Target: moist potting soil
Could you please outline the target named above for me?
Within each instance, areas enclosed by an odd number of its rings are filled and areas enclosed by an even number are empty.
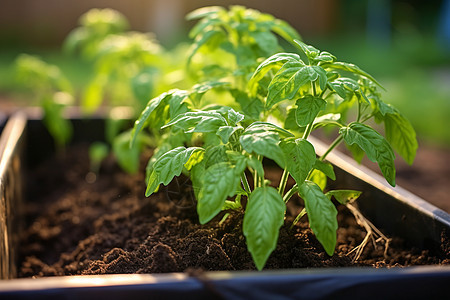
[[[196,213],[193,189],[189,178],[182,176],[176,178],[167,187],[161,186],[159,192],[145,198],[144,170],[131,175],[120,170],[111,155],[103,163],[98,174],[90,172],[87,144],[67,149],[27,173],[26,209],[27,223],[21,239],[19,277],[32,277],[66,275],[179,272],[197,270],[256,270],[246,246],[245,238],[242,233],[242,212],[232,211],[225,219],[222,213],[206,225],[200,225]],[[306,215],[295,227],[291,228],[292,221],[303,207],[301,199],[295,197],[288,203],[285,225],[281,228],[277,247],[268,260],[265,269],[310,268],[358,266],[391,267],[431,264],[449,264],[450,250],[448,239],[444,240],[440,249],[426,250],[412,248],[393,236],[386,253],[384,244],[369,241],[359,261],[353,262],[354,253],[348,253],[362,241],[366,233],[347,209],[339,204],[337,240],[336,252],[332,257],[328,256],[309,228]],[[268,169],[266,176],[275,180],[281,177],[281,170]],[[144,167],[150,153],[146,153],[140,164]]]

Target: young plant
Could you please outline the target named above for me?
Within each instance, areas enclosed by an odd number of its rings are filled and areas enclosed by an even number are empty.
[[[188,58],[188,65],[191,73],[197,73],[199,80],[210,79],[219,79],[229,75],[234,80],[236,88],[242,87],[258,63],[258,59],[263,59],[282,50],[279,41],[279,37],[288,42],[300,38],[299,34],[287,23],[272,16],[253,9],[249,9],[242,6],[230,6],[229,10],[219,6],[206,7],[195,10],[187,15],[187,20],[199,20],[189,33],[190,38],[194,39]]]
[[[130,173],[137,173],[138,167],[140,150],[148,140],[144,135],[139,138],[139,146],[132,149],[128,147],[130,135],[130,131],[120,132],[124,128],[123,119],[113,117],[114,107],[122,105],[132,107],[140,111],[154,94],[160,80],[161,70],[165,60],[163,49],[150,33],[145,33],[126,31],[129,27],[128,22],[122,14],[112,9],[92,9],[80,17],[80,26],[73,30],[66,39],[64,47],[67,52],[79,52],[83,58],[94,63],[94,74],[83,93],[80,105],[86,114],[93,113],[106,101],[111,109],[111,115],[106,124],[106,139],[111,146],[119,164],[124,170]],[[104,149],[107,145],[98,143],[93,145],[92,154]]]
[[[69,141],[72,135],[72,127],[69,121],[64,118],[63,111],[66,106],[73,104],[73,93],[71,85],[58,67],[47,63],[35,56],[25,54],[21,54],[16,60],[16,66],[17,80],[32,91],[34,96],[39,104],[43,108],[44,114],[43,121],[48,130],[59,148],[64,147]]]
[[[193,98],[198,102],[203,94],[193,91],[171,91],[151,100],[134,125],[133,138],[147,125],[160,130],[169,137],[183,137],[175,143],[166,143],[159,148],[147,167],[146,197],[157,191],[160,184],[166,185],[176,176],[184,172],[190,175],[197,201],[197,210],[201,224],[207,223],[222,211],[244,210],[243,230],[249,250],[258,269],[262,269],[277,243],[279,229],[284,223],[286,204],[296,193],[303,199],[305,206],[293,223],[307,213],[310,227],[328,255],[333,255],[336,243],[337,211],[331,199],[335,198],[340,203],[347,205],[359,197],[360,192],[349,190],[325,190],[327,178],[335,180],[333,166],[325,161],[327,155],[342,141],[354,149],[357,157],[365,152],[369,159],[378,164],[385,178],[391,185],[395,185],[394,147],[410,164],[414,158],[417,145],[414,131],[408,121],[393,107],[382,102],[377,91],[378,84],[374,78],[353,64],[338,62],[335,56],[295,40],[300,53],[278,53],[265,60],[257,67],[248,83],[248,91],[239,96],[258,100],[262,105],[250,114],[243,109],[237,111],[230,107],[215,105],[200,108],[193,105]],[[324,155],[317,157],[314,146],[307,140],[312,131],[323,126],[338,128],[338,135]],[[264,178],[263,157],[272,160],[284,170],[278,186],[274,187]],[[387,140],[366,123],[372,118],[385,124]],[[296,184],[286,192],[288,177],[293,177]],[[248,181],[247,174],[253,176],[252,185]],[[208,86],[208,90],[216,87]]]
[[[163,49],[150,33],[145,33],[126,31],[128,27],[128,22],[122,14],[112,9],[92,9],[80,17],[80,26],[73,30],[66,39],[64,46],[65,50],[69,52],[79,51],[84,59],[91,61],[95,64],[93,77],[90,81],[83,95],[81,105],[87,113],[95,112],[106,98],[109,98],[109,105],[128,105],[132,104],[140,110],[153,95],[155,83],[158,79],[159,68],[164,60],[162,55]]]

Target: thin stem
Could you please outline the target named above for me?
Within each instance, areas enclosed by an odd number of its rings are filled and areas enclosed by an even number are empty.
[[[361,116],[361,103],[359,97],[358,98],[358,103],[357,110],[358,108],[357,115],[357,120],[355,121],[360,122]]]
[[[308,124],[302,137],[303,139],[307,139],[311,133],[313,128],[313,122],[309,123],[311,124]]]
[[[280,181],[279,188],[278,190],[280,195],[283,195],[285,190],[289,175],[289,171],[288,173],[287,169],[284,169],[282,176]]]
[[[243,174],[242,172],[241,177],[241,181],[243,185],[245,191],[249,194],[251,191],[247,178],[244,172]]]
[[[313,96],[317,96],[317,94],[315,84],[314,82],[311,82],[313,92]]]
[[[328,88],[328,86],[326,86],[324,90],[320,93],[319,97],[323,99],[327,98],[325,97],[326,98],[323,97]]]
[[[373,114],[370,114],[366,116],[360,121],[360,123],[364,123],[369,120],[369,119],[373,117]]]
[[[329,153],[341,143],[343,139],[343,136],[341,135],[339,135],[333,142],[327,150],[319,159],[319,160],[323,161]]]
[[[286,204],[290,199],[298,190],[298,186],[296,183],[285,195],[283,198],[283,200]]]
[[[302,210],[297,216],[291,225],[290,228],[291,229],[295,226],[304,215],[306,215],[307,211],[306,213],[306,208],[303,208]]]

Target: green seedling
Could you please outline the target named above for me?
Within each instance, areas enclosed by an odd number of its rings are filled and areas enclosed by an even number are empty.
[[[43,108],[44,114],[43,120],[46,127],[55,141],[58,147],[64,147],[69,141],[72,135],[72,127],[69,121],[64,118],[63,113],[65,107],[73,104],[73,92],[70,83],[57,66],[49,64],[43,61],[39,57],[23,54],[16,59],[16,66],[17,80],[26,87],[33,91],[33,95],[36,99],[37,103]]]
[[[259,59],[263,59],[282,50],[279,39],[290,42],[294,39],[300,39],[299,34],[287,23],[272,16],[253,9],[248,9],[242,6],[230,6],[229,10],[219,6],[206,7],[195,10],[187,15],[187,20],[199,20],[189,33],[190,38],[194,40],[187,60],[190,72],[198,75],[198,80],[202,81],[206,78],[212,80],[230,76],[237,88],[242,87],[257,65]]]
[[[81,106],[88,114],[97,110],[105,99],[109,99],[109,105],[131,105],[140,110],[153,95],[154,88],[158,79],[159,69],[163,63],[164,59],[162,55],[163,49],[150,33],[145,33],[126,31],[128,27],[128,22],[124,16],[112,9],[92,9],[80,17],[80,26],[73,30],[66,39],[64,47],[67,52],[80,52],[83,58],[90,61],[94,64],[94,74],[82,96]]]
[[[147,167],[147,196],[157,191],[160,184],[166,185],[183,172],[190,175],[197,201],[197,210],[201,224],[207,223],[223,211],[244,210],[243,229],[248,248],[258,269],[262,269],[277,243],[279,229],[284,223],[286,204],[296,193],[304,200],[305,207],[298,215],[294,223],[307,213],[310,227],[328,255],[333,255],[336,243],[337,211],[332,198],[346,206],[360,196],[360,192],[349,190],[326,190],[326,179],[336,180],[333,166],[326,161],[327,154],[343,141],[352,148],[358,160],[364,152],[370,160],[377,163],[389,184],[395,185],[394,149],[411,164],[417,148],[415,134],[410,124],[395,108],[382,102],[377,91],[379,84],[372,76],[352,64],[337,61],[335,56],[295,40],[300,53],[278,53],[264,60],[255,70],[247,85],[248,89],[237,94],[230,85],[219,85],[235,97],[235,108],[219,105],[198,106],[203,95],[194,91],[171,91],[151,100],[135,124],[132,135],[134,139],[144,127],[151,127],[170,137],[157,150]],[[318,157],[313,146],[308,140],[312,131],[324,126],[337,128],[337,137],[323,156]],[[264,178],[263,158],[271,159],[284,171],[279,183],[274,187]],[[385,124],[386,139],[366,123],[372,119]],[[256,107],[243,107],[237,97],[244,97],[261,104]],[[286,191],[289,176],[294,179],[295,185]],[[215,89],[217,85],[206,85],[204,91]],[[247,198],[245,208],[240,200]],[[249,184],[248,173],[253,177]]]

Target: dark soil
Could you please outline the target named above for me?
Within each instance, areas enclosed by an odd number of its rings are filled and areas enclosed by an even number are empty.
[[[221,224],[222,214],[206,225],[200,225],[195,209],[195,203],[189,179],[182,176],[176,179],[167,187],[161,187],[160,191],[148,198],[144,197],[144,176],[142,171],[136,175],[128,175],[119,170],[111,156],[105,161],[95,181],[90,174],[86,147],[79,146],[33,170],[29,175],[26,210],[28,223],[22,239],[19,277],[33,277],[59,275],[180,272],[194,269],[209,270],[255,270],[242,233],[242,212],[234,212]],[[358,263],[354,263],[348,252],[361,242],[365,234],[345,207],[340,206],[338,240],[335,256],[329,257],[309,229],[306,216],[295,228],[290,229],[293,218],[302,208],[301,199],[293,199],[288,205],[286,223],[281,229],[278,245],[266,264],[266,269],[360,266],[386,267],[431,264],[446,264],[450,263],[448,245],[438,253],[431,253],[427,250],[404,249],[400,240],[393,239],[385,258],[383,245],[374,246],[370,242]]]

